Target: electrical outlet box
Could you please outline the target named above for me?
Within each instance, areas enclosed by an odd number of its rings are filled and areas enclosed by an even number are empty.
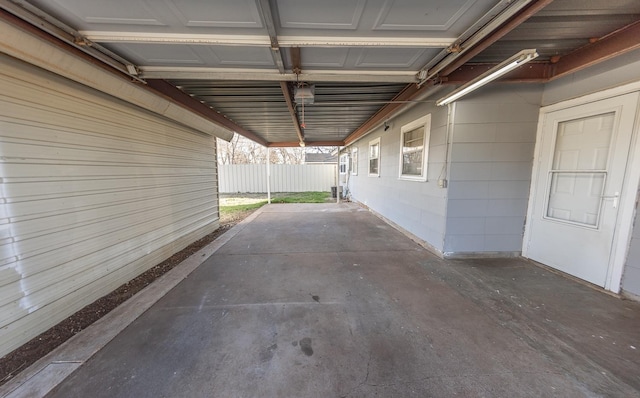
[[[446,188],[447,186],[447,180],[445,179],[440,179],[439,178],[438,183],[439,188]]]

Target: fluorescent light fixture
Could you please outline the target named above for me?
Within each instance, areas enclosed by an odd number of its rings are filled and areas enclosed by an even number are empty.
[[[128,64],[127,63],[126,67],[129,74],[132,75],[136,76],[139,74],[137,69],[134,65]]]
[[[516,54],[482,74],[476,78],[468,82],[452,92],[448,95],[436,101],[436,105],[440,106],[448,104],[458,99],[484,85],[500,77],[518,67],[536,58],[539,55],[535,49],[525,49]]]

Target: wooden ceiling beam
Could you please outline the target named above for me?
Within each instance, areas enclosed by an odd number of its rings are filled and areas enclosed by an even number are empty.
[[[300,74],[302,70],[301,61],[301,51],[299,47],[291,47],[289,49],[292,62],[292,72],[296,74]]]
[[[322,146],[344,146],[346,142],[337,140],[335,141],[309,141],[305,142],[305,147]],[[299,147],[301,143],[297,142],[272,142],[267,145],[269,147]]]
[[[345,144],[350,144],[368,133],[372,129],[390,117],[401,108],[406,106],[406,101],[410,101],[427,92],[429,88],[433,86],[433,82],[428,82],[419,87],[417,84],[410,84],[404,87],[403,90],[390,100],[391,103],[386,104],[359,127],[350,134],[345,140]]]
[[[446,76],[454,71],[490,46],[497,41],[502,38],[552,2],[554,0],[537,0],[528,7],[518,14],[495,31],[487,36],[469,50],[459,57],[455,59],[452,63],[447,66],[440,72],[440,76]]]
[[[553,74],[552,79],[558,78],[623,54],[640,48],[640,21],[636,21],[603,37],[596,41],[559,58],[557,62],[553,64]]]
[[[572,52],[564,56],[557,57],[548,62],[530,62],[511,72],[499,81],[514,83],[544,83],[572,73],[623,54],[640,48],[640,21],[636,21]],[[495,63],[485,63],[481,64],[469,64],[463,65],[442,78],[442,84],[465,84],[498,64]]]
[[[174,102],[181,105],[210,120],[214,123],[231,131],[235,132],[264,146],[268,146],[269,143],[261,137],[228,119],[223,115],[219,113],[214,109],[192,97],[168,82],[161,79],[147,79],[147,87],[162,96],[170,99]]]
[[[290,87],[287,82],[280,82],[280,86],[282,90],[293,124],[300,143],[304,141],[304,135],[302,131],[301,127],[292,99],[292,95]]]
[[[510,72],[502,78],[499,79],[498,82],[514,83],[542,83],[547,82],[551,78],[552,68],[551,64],[544,62],[540,62],[532,63],[530,62]],[[498,63],[484,63],[480,64],[468,64],[462,66],[442,79],[441,84],[464,84],[474,79],[483,73],[496,66]]]

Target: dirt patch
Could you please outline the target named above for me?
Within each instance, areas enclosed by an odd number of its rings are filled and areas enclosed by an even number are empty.
[[[249,210],[242,212],[236,212],[229,216],[222,216],[220,220],[220,227],[212,233],[193,243],[181,251],[177,253],[105,296],[88,305],[61,322],[0,359],[0,385],[4,384],[16,375],[53,350],[73,336],[87,327],[105,315],[161,276],[179,264],[185,259],[214,240],[256,210]]]

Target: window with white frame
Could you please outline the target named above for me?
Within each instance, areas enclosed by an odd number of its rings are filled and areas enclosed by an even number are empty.
[[[358,147],[353,147],[351,153],[350,162],[350,166],[351,174],[353,175],[357,175],[358,173]]]
[[[347,170],[348,164],[348,154],[342,154],[341,156],[340,154],[339,169],[339,173],[341,174],[345,174],[349,171]]]
[[[403,179],[421,181],[427,181],[428,152],[430,136],[430,123],[431,115],[428,115],[401,127],[400,160],[399,177]]]
[[[369,142],[369,176],[379,177],[380,173],[380,138],[375,139]]]

